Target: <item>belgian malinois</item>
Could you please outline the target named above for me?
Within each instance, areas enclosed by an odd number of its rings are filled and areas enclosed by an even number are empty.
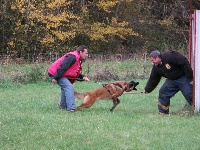
[[[133,90],[137,90],[135,87],[140,83],[138,82],[130,81],[132,82],[121,81],[116,81],[108,84],[105,84],[101,87],[97,89],[87,92],[83,93],[79,93],[75,91],[75,97],[83,101],[81,105],[77,107],[76,111],[77,110],[79,110],[83,108],[87,108],[93,105],[97,100],[101,99],[108,100],[112,99],[113,103],[113,107],[109,110],[112,112],[115,108],[120,102],[121,101],[117,98],[122,95],[124,91],[129,92]]]

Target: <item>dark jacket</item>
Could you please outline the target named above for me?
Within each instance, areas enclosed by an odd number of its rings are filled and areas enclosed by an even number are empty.
[[[161,59],[162,63],[156,66],[154,65],[151,71],[150,77],[146,85],[145,90],[145,91],[149,93],[153,91],[160,81],[161,77],[163,77],[167,78],[171,80],[176,80],[181,77],[184,76],[185,76],[192,79],[193,77],[193,72],[191,66],[188,61],[186,57],[185,57],[179,53],[174,51],[169,51],[171,52],[167,52],[161,55]]]

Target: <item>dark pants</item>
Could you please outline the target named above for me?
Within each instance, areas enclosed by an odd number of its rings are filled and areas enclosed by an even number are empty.
[[[163,85],[160,89],[159,91],[158,104],[158,108],[159,112],[167,114],[169,113],[170,99],[172,97],[179,91],[181,91],[183,95],[187,101],[191,106],[192,102],[192,91],[193,93],[192,87],[194,87],[190,83],[192,80],[188,78],[184,77],[182,77],[176,80],[172,80],[166,79],[165,83]]]

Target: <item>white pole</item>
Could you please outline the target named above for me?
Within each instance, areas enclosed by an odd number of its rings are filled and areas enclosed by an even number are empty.
[[[193,42],[194,46],[193,53],[194,51],[195,59],[195,64],[194,62],[195,68],[195,76],[194,74],[195,80],[195,111],[199,112],[200,110],[200,10],[195,10],[194,13],[195,13],[194,17],[195,21],[194,19],[194,24],[193,28],[194,27],[193,31],[195,31],[194,33],[194,37],[195,37]]]

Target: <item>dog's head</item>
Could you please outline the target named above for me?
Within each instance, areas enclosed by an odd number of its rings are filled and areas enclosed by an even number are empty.
[[[124,90],[127,92],[134,90],[137,90],[136,87],[139,83],[140,82],[136,82],[132,81],[130,82],[129,82],[126,89]]]
[[[131,82],[122,81],[116,81],[109,84],[111,84],[115,85],[115,86],[120,88],[124,90],[123,91],[129,92],[133,90],[137,90],[135,87],[140,83],[138,82],[131,81]],[[107,85],[102,85],[105,86]]]

